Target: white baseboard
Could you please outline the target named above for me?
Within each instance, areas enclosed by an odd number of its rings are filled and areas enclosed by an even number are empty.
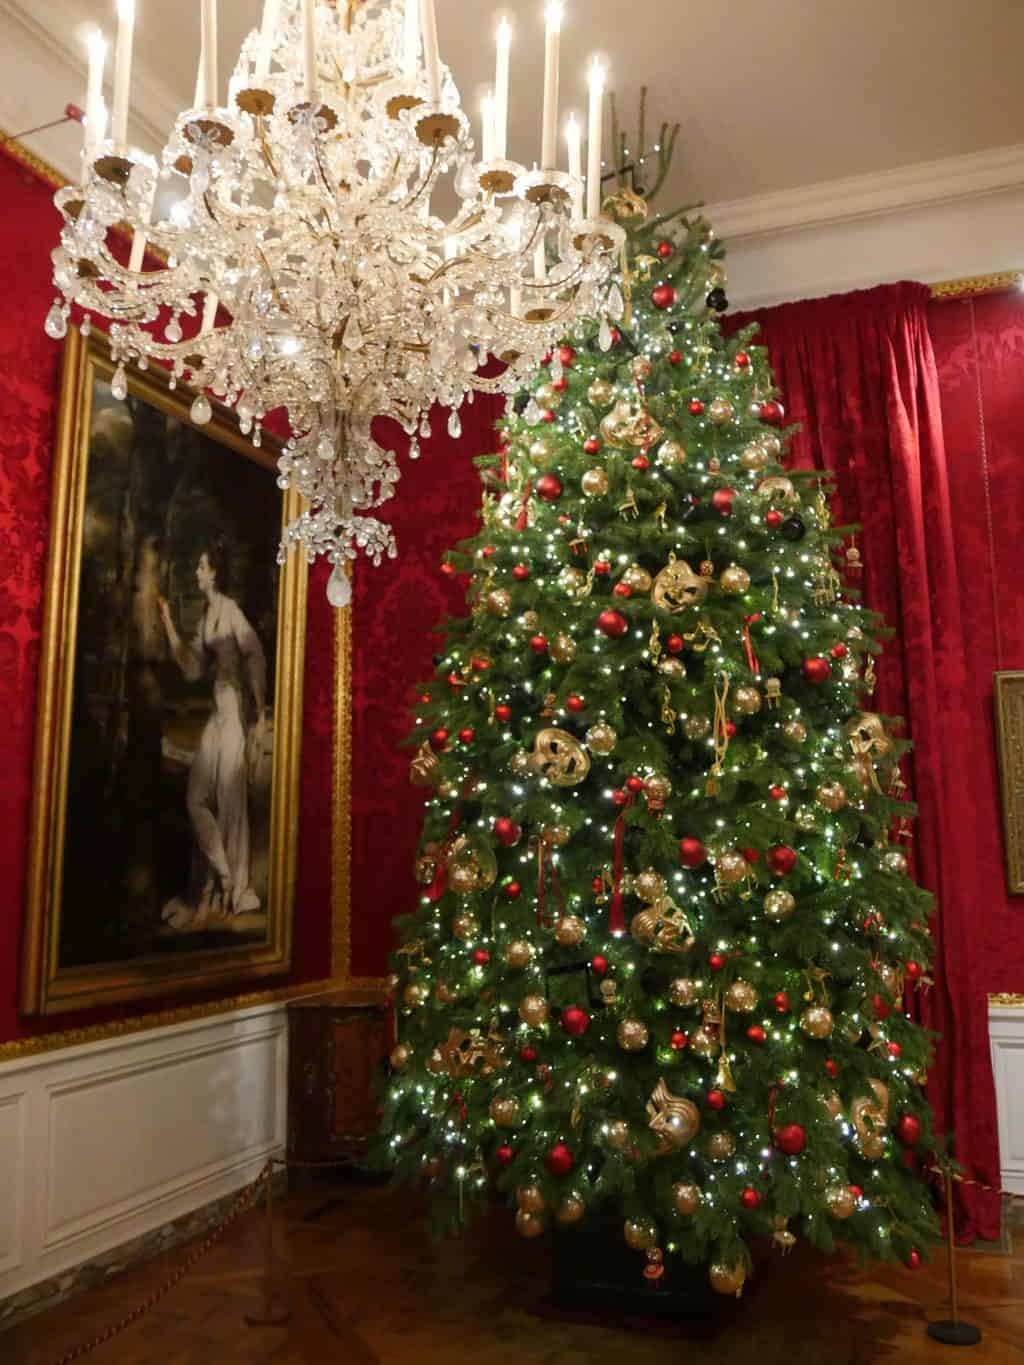
[[[254,1179],[270,1154],[280,1153],[285,1144],[287,1039],[285,1007],[268,1005],[0,1065],[0,1300],[47,1280],[229,1194]]]
[[[996,1090],[1002,1187],[1016,1195],[1024,1195],[1024,1009],[993,1005],[989,1009],[989,1029],[993,1071]]]

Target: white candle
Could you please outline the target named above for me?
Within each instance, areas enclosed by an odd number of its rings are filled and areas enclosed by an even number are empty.
[[[495,104],[494,97],[488,92],[481,101],[481,121],[482,127],[481,150],[481,158],[484,163],[490,163],[495,157]]]
[[[405,0],[403,46],[403,78],[410,83],[415,82],[418,74],[420,45],[420,0]]]
[[[123,154],[127,146],[127,124],[135,14],[134,0],[117,0],[118,26],[115,56],[114,96],[113,105],[112,136],[116,152]]]
[[[254,75],[257,82],[265,79],[269,73],[274,50],[279,6],[279,0],[264,0],[264,5],[259,44]]]
[[[319,104],[316,43],[315,0],[302,0],[302,27],[303,49],[304,93],[306,103],[314,105]]]
[[[587,218],[599,217],[601,209],[601,166],[603,102],[606,76],[605,69],[596,58],[591,68],[589,83],[588,167],[587,190]]]
[[[508,113],[510,68],[511,27],[507,19],[503,18],[498,25],[496,41],[495,116],[494,155],[495,159],[506,159],[508,154]]]
[[[581,152],[581,129],[575,115],[571,114],[567,125],[566,136],[568,151],[569,172],[576,182],[573,191],[573,214],[576,219],[583,218],[584,202],[584,189],[582,179]]]
[[[544,90],[541,167],[546,170],[555,168],[557,164],[557,128],[558,114],[560,37],[563,8],[560,0],[550,0],[546,14],[545,81]]]
[[[421,0],[421,15],[423,47],[430,103],[436,107],[440,104],[442,87],[441,70],[434,0]]]
[[[202,319],[199,335],[204,335],[213,330],[216,315],[219,304],[218,294],[208,290],[205,297]]]
[[[534,250],[534,278],[537,283],[546,283],[547,279],[546,244],[545,234],[540,234]]]
[[[129,261],[129,270],[139,273],[143,268],[147,239],[146,233],[138,229],[134,231]],[[148,224],[152,222],[159,177],[154,176],[146,210],[144,216],[144,221]]]
[[[212,109],[217,105],[218,85],[217,60],[217,13],[216,0],[202,0],[201,10],[202,20],[202,40],[201,59],[203,108]]]
[[[86,121],[84,137],[84,155],[87,162],[91,162],[97,154],[104,134],[105,114],[103,99],[103,77],[107,44],[100,30],[92,30],[87,41],[88,53],[88,79],[86,103]]]
[[[522,289],[519,284],[511,285],[510,292],[510,311],[512,316],[517,318],[522,316]]]

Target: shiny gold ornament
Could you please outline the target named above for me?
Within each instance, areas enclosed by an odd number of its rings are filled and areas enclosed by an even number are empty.
[[[531,764],[533,772],[558,787],[568,787],[577,786],[585,780],[590,770],[591,760],[585,748],[572,734],[557,728],[546,728],[537,733]]]
[[[528,610],[521,615],[519,622],[521,628],[528,633],[534,633],[539,629],[540,623],[539,614],[534,610]]]
[[[700,998],[700,987],[694,979],[677,977],[671,980],[669,986],[669,998],[674,1006],[686,1008],[691,1007],[697,1003]]]
[[[806,740],[807,734],[805,725],[800,721],[794,718],[785,722],[783,726],[783,732],[786,738],[792,742],[798,744],[802,743]]]
[[[487,612],[493,616],[500,618],[505,618],[510,614],[512,607],[512,596],[508,590],[499,588],[491,591],[486,595],[485,604]]]
[[[512,755],[509,763],[510,769],[516,776],[526,776],[532,774],[531,757],[527,752],[520,751]]]
[[[820,1005],[812,1005],[805,1009],[800,1016],[800,1028],[808,1037],[821,1040],[831,1037],[834,1029],[834,1018],[830,1010]]]
[[[706,598],[709,586],[709,579],[694,573],[687,561],[672,558],[655,578],[652,591],[652,600],[657,607],[671,614],[676,614],[688,608],[699,606]]]
[[[742,1294],[746,1278],[746,1269],[741,1265],[722,1262],[712,1262],[709,1268],[709,1280],[713,1289],[720,1294],[739,1298]]]
[[[730,1010],[739,1013],[751,1013],[756,1009],[758,1001],[758,994],[756,989],[749,983],[740,979],[731,983],[725,993],[725,1003]]]
[[[630,1018],[620,1021],[617,1030],[617,1038],[618,1044],[623,1050],[633,1052],[639,1051],[647,1046],[649,1039],[649,1031],[647,1027],[641,1020]]]
[[[672,793],[672,784],[669,778],[659,773],[648,777],[645,784],[645,792],[649,802],[662,807]]]
[[[441,766],[437,755],[431,747],[429,741],[424,741],[417,751],[411,763],[409,779],[412,785],[425,788],[437,786],[441,778]]]
[[[567,566],[558,573],[558,585],[568,596],[575,597],[581,594],[586,585],[586,577],[580,570],[571,566]]]
[[[844,729],[851,749],[855,755],[867,755],[880,758],[888,754],[892,750],[893,742],[886,730],[881,717],[874,713],[862,712],[851,718]]]
[[[612,383],[605,379],[595,379],[590,385],[587,391],[588,400],[594,407],[606,407],[611,401],[614,392]]]
[[[405,1044],[400,1043],[393,1048],[390,1054],[390,1064],[393,1069],[398,1072],[404,1071],[408,1065],[412,1055],[412,1051],[410,1047]]]
[[[577,1194],[572,1193],[564,1195],[556,1211],[557,1222],[568,1225],[581,1221],[586,1213],[586,1206],[583,1200]]]
[[[665,895],[666,885],[664,877],[653,869],[649,868],[636,876],[634,883],[634,892],[643,901],[652,902]]]
[[[835,782],[822,783],[817,789],[816,794],[817,801],[828,810],[832,812],[837,812],[847,804],[848,796],[845,788],[841,783]]]
[[[707,409],[709,418],[712,424],[721,426],[730,422],[735,415],[735,407],[731,401],[722,397],[717,397],[712,400]]]
[[[662,1156],[681,1150],[692,1142],[700,1130],[700,1114],[695,1104],[686,1098],[675,1095],[669,1089],[664,1078],[660,1078],[647,1103],[646,1109],[650,1119],[649,1128],[660,1139],[655,1155]]]
[[[542,383],[535,392],[535,399],[540,408],[557,409],[562,400],[562,394],[549,383]]]
[[[594,468],[585,472],[581,479],[581,486],[583,493],[589,497],[599,497],[607,494],[609,487],[609,479],[605,470],[601,468]]]
[[[447,1070],[446,1060],[439,1047],[434,1047],[431,1052],[426,1062],[426,1068],[431,1075],[439,1075],[444,1074]]]
[[[648,908],[634,916],[631,923],[631,934],[635,941],[649,947],[654,951],[672,954],[691,952],[695,944],[695,939],[690,925],[683,912],[666,897],[657,901]]]
[[[648,448],[656,445],[662,433],[662,426],[643,408],[634,409],[628,400],[617,402],[600,423],[601,436],[605,443],[615,449]]]
[[[805,805],[797,808],[793,815],[794,823],[803,831],[813,831],[816,827],[817,820],[815,810]]]
[[[881,963],[876,966],[877,973],[883,985],[890,995],[895,997],[901,994],[900,976],[898,970],[890,964]]]
[[[829,1214],[834,1218],[841,1221],[848,1219],[856,1210],[856,1200],[854,1196],[846,1185],[836,1185],[828,1188],[825,1193],[825,1201]]]
[[[622,1119],[613,1119],[607,1124],[606,1140],[612,1149],[620,1152],[625,1151],[630,1147],[632,1139],[631,1133],[628,1123]]]
[[[668,656],[660,661],[658,668],[661,675],[673,681],[677,681],[685,679],[687,675],[686,667],[680,659]]]
[[[496,1126],[506,1128],[514,1127],[518,1121],[520,1113],[520,1102],[515,1096],[496,1095],[491,1101],[489,1107],[489,1115]]]
[[[690,1217],[697,1212],[701,1202],[701,1191],[697,1185],[686,1182],[678,1182],[672,1186],[671,1192],[672,1204],[676,1213],[683,1217]]]
[[[519,1186],[516,1191],[516,1199],[519,1208],[530,1214],[539,1215],[545,1211],[546,1203],[543,1193],[539,1186],[533,1183]]]
[[[615,748],[618,741],[618,734],[607,722],[598,722],[587,730],[585,737],[586,746],[594,753],[603,756],[610,754]]]
[[[884,869],[889,872],[898,875],[904,875],[908,869],[908,861],[906,855],[899,849],[889,849],[882,856],[881,862]]]
[[[718,1053],[720,1046],[718,1033],[702,1025],[690,1035],[690,1051],[700,1058],[707,1060],[713,1057]]]
[[[708,717],[703,715],[692,715],[687,717],[684,723],[684,730],[687,737],[694,742],[704,738],[710,733],[711,723]]]
[[[504,959],[507,965],[514,970],[521,970],[528,966],[532,958],[533,952],[531,944],[525,940],[517,939],[509,942],[506,946],[504,952]]]
[[[641,1251],[653,1248],[657,1243],[657,1228],[652,1222],[628,1219],[624,1223],[624,1237],[627,1244],[631,1249]]]
[[[480,924],[473,915],[463,913],[455,917],[451,927],[453,936],[464,942],[470,942],[478,936],[480,931]]]
[[[581,919],[575,916],[570,915],[561,917],[554,930],[556,941],[563,946],[575,946],[582,942],[586,934],[586,925]]]
[[[536,1239],[544,1233],[544,1223],[542,1219],[519,1208],[515,1217],[515,1227],[519,1235],[528,1240]]]
[[[572,661],[576,654],[577,646],[571,636],[565,633],[559,633],[549,646],[549,652],[553,661],[560,664],[565,664]]]
[[[652,578],[648,571],[638,565],[634,564],[627,568],[620,581],[630,587],[634,594],[641,594],[650,592],[652,585]]]
[[[738,595],[746,592],[750,586],[750,574],[743,568],[735,564],[731,564],[721,573],[719,581],[723,591],[732,595]]]
[[[636,381],[641,382],[645,381],[650,375],[652,371],[652,363],[646,356],[636,356],[633,360],[631,366],[633,377]]]
[[[519,1006],[519,1016],[524,1023],[536,1027],[541,1025],[547,1021],[549,1013],[549,1003],[545,997],[536,994],[532,994],[523,998]]]
[[[757,472],[764,468],[770,461],[770,457],[762,442],[754,441],[747,445],[740,454],[740,464],[746,471]]]
[[[425,988],[415,983],[411,983],[405,987],[403,994],[403,998],[405,1005],[411,1008],[416,1008],[424,1002],[427,996],[427,992]]]
[[[716,1162],[722,1162],[727,1160],[735,1153],[736,1141],[734,1136],[729,1130],[720,1130],[709,1135],[706,1144],[706,1151],[709,1158]]]
[[[858,1096],[851,1105],[851,1120],[857,1135],[862,1154],[869,1160],[877,1160],[884,1155],[886,1148],[886,1134],[889,1110],[889,1089],[881,1080],[870,1078],[868,1082],[873,1094]]]
[[[796,900],[789,891],[779,889],[768,892],[764,900],[764,910],[766,918],[773,922],[780,923],[789,919],[793,914],[796,908]]]
[[[757,714],[762,708],[762,699],[760,691],[754,686],[744,685],[737,688],[731,695],[731,702],[738,714],[749,715]]]
[[[725,267],[721,262],[715,261],[710,266],[708,279],[709,287],[724,287],[727,282],[727,272]]]
[[[436,1000],[442,1004],[449,1004],[456,998],[456,994],[446,982],[440,981],[435,984],[434,992]]]
[[[417,858],[414,867],[414,875],[418,885],[429,886],[433,882],[437,872],[438,864],[438,855],[436,850],[433,854],[425,852]]]
[[[773,433],[764,435],[760,439],[760,443],[768,455],[771,460],[777,460],[781,454],[783,449],[782,439]]]
[[[660,465],[667,469],[677,468],[681,467],[686,463],[687,455],[685,448],[677,441],[673,439],[668,439],[661,444],[657,453],[657,459]]]
[[[749,876],[749,865],[743,854],[736,850],[728,850],[718,855],[715,864],[715,871],[717,879],[722,885],[736,885],[742,883]]]
[[[762,480],[758,485],[756,490],[759,497],[767,501],[790,502],[799,502],[799,496],[792,481],[786,477],[774,476]]]
[[[456,839],[450,850],[446,866],[449,887],[459,894],[466,895],[487,889],[495,882],[497,874],[497,866],[494,851],[488,842],[481,838],[463,835]]]
[[[568,826],[555,824],[543,827],[541,833],[544,840],[554,847],[563,847],[571,840],[572,832]]]
[[[821,1098],[826,1111],[833,1120],[839,1119],[843,1112],[843,1107],[841,1098],[837,1092],[833,1091],[826,1095],[822,1095]]]
[[[542,438],[538,438],[530,446],[529,453],[531,460],[538,465],[543,466],[551,459],[552,451],[550,444]]]

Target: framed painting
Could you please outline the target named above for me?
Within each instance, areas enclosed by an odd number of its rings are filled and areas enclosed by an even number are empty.
[[[997,672],[994,676],[994,699],[1000,775],[1008,891],[1012,895],[1024,894],[1024,672]]]
[[[202,428],[190,422],[191,393],[174,392],[162,372],[132,373],[123,398],[111,389],[114,368],[104,339],[72,332],[67,339],[57,439],[43,637],[21,1007],[27,1014],[51,1014],[210,988],[287,972],[291,962],[300,763],[307,564],[295,555],[280,569],[276,552],[284,518],[295,515],[277,487],[274,449],[255,449],[222,411]]]

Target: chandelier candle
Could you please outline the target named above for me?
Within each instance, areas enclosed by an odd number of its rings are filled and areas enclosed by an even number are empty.
[[[595,59],[591,69],[589,83],[588,166],[587,189],[587,217],[593,220],[599,216],[601,207],[601,177],[602,163],[601,154],[603,130],[602,122],[606,72],[604,67]]]
[[[546,25],[545,74],[542,137],[542,168],[553,169],[557,166],[557,132],[558,114],[560,37],[563,7],[559,0],[552,0],[547,9]]]
[[[508,155],[507,141],[510,68],[511,27],[507,19],[503,18],[498,25],[496,37],[496,71],[494,96],[495,100],[495,135],[494,158],[503,161]]]
[[[107,44],[100,30],[92,30],[87,41],[88,59],[88,79],[86,105],[86,115],[83,153],[88,171],[88,164],[96,155],[105,133],[105,110],[103,98],[103,79]]]
[[[279,459],[279,485],[296,493],[280,553],[298,547],[337,566],[364,551],[375,563],[397,554],[392,531],[372,513],[397,492],[397,455],[372,439],[372,418],[389,415],[405,430],[415,460],[424,416],[434,402],[450,408],[448,430],[457,437],[460,405],[471,391],[513,394],[585,316],[605,319],[605,338],[622,305],[608,278],[624,232],[610,219],[583,218],[578,148],[570,153],[573,175],[549,166],[531,169],[504,159],[510,33],[498,26],[498,86],[484,114],[484,136],[476,147],[454,80],[439,58],[433,0],[376,0],[327,6],[310,0],[265,0],[260,27],[247,35],[225,89],[216,69],[216,0],[192,0],[202,20],[201,88],[193,107],[181,111],[157,157],[125,147],[133,17],[131,0],[121,0],[116,77],[120,121],[105,138],[94,125],[81,186],[65,187],[55,197],[64,219],[53,270],[59,295],[45,321],[46,333],[59,340],[72,316],[107,318],[118,389],[130,363],[159,364],[194,391],[193,421],[209,420],[212,396],[235,410],[241,431],[259,444],[266,413],[283,408],[292,432]],[[545,108],[557,115],[557,34],[562,12],[547,11],[549,76]],[[453,189],[457,207],[446,221],[430,208],[443,177]],[[116,243],[125,227],[135,235],[128,267]],[[506,364],[499,376],[482,373],[492,355]],[[153,268],[141,270],[147,242]]]
[[[112,132],[114,146],[118,155],[124,155],[127,147],[127,124],[135,14],[134,0],[117,0],[118,25],[116,46]]]
[[[566,137],[568,152],[569,173],[575,182],[573,193],[573,214],[578,219],[582,219],[584,211],[584,189],[582,179],[581,156],[581,130],[574,114],[571,114],[567,124]]]

